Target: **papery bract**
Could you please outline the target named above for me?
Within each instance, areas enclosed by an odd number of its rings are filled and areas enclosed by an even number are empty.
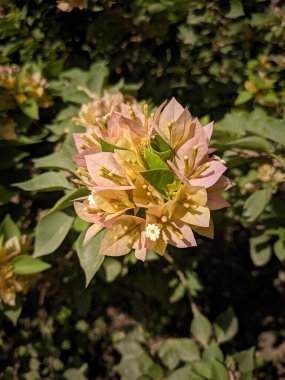
[[[94,125],[87,125],[84,133],[74,135],[78,153],[74,158],[78,166],[78,174],[83,180],[73,180],[89,189],[90,195],[83,199],[78,199],[75,203],[76,212],[83,219],[92,223],[86,233],[86,242],[103,228],[107,228],[100,250],[100,255],[115,256],[125,255],[134,249],[137,259],[144,260],[149,249],[163,255],[168,244],[181,248],[192,247],[197,245],[193,232],[213,239],[214,229],[210,211],[229,206],[228,202],[220,194],[233,184],[223,174],[227,168],[219,158],[212,155],[213,149],[208,147],[213,130],[213,123],[202,126],[197,118],[193,118],[188,109],[182,107],[174,97],[169,103],[165,102],[150,116],[147,104],[140,108],[137,103],[117,105],[115,110],[105,118],[95,119]]]

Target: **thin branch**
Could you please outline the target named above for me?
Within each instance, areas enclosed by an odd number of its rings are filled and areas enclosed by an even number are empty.
[[[172,256],[167,252],[165,252],[163,256],[166,260],[174,269],[179,279],[185,290],[190,304],[191,310],[194,316],[197,313],[198,309],[198,308],[191,295],[187,278],[178,266]]]

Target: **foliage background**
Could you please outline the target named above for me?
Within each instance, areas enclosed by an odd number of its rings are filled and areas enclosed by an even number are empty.
[[[0,319],[0,378],[7,379],[185,379],[281,379],[285,377],[284,360],[284,262],[285,258],[284,191],[285,102],[284,83],[285,6],[279,1],[200,1],[166,0],[158,4],[148,0],[118,1],[99,0],[95,1],[79,0],[48,2],[38,0],[14,1],[2,0],[0,7],[0,172],[1,177],[0,200],[1,234],[11,235],[16,227],[6,215],[10,215],[20,232],[32,238],[30,252],[51,264],[52,268],[36,277],[28,294],[19,296],[15,308],[3,304]],[[84,86],[97,93],[114,86],[123,92],[155,105],[174,95],[205,123],[212,118],[216,124],[213,144],[229,167],[228,175],[237,183],[228,195],[233,207],[215,215],[216,235],[214,242],[202,238],[198,247],[185,252],[170,252],[176,264],[154,257],[144,264],[136,263],[130,255],[121,260],[106,259],[87,289],[76,253],[77,239],[87,226],[78,220],[62,197],[76,190],[70,179],[76,175],[71,158],[74,151],[72,132],[83,130],[71,121],[88,98],[77,86]],[[188,298],[189,292],[202,314],[193,315]],[[65,231],[56,234],[57,226],[66,225]],[[50,240],[41,231],[49,231]],[[47,209],[51,210],[49,217],[44,216]],[[182,271],[184,282],[178,280]],[[216,317],[226,310],[221,319]]]

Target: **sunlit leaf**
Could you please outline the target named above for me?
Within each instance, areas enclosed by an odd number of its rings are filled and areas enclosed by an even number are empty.
[[[169,169],[167,164],[156,154],[150,151],[149,149],[145,148],[144,151],[144,159],[147,166],[147,169]]]
[[[39,273],[48,269],[52,266],[51,265],[33,257],[28,255],[20,255],[16,257],[11,261],[11,262],[14,274],[15,273],[21,275],[30,275],[34,274]]]

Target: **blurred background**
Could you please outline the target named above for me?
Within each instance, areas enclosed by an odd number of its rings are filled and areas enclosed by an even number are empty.
[[[224,0],[204,1],[166,0],[159,2],[147,0],[118,1],[108,0],[33,0],[17,1],[0,0],[0,7],[0,358],[0,379],[48,380],[53,379],[193,380],[210,379],[216,380],[285,379],[284,271],[285,249],[285,54],[285,4],[280,0]],[[232,206],[215,214],[215,239],[198,238],[198,247],[182,251],[168,250],[174,262],[152,255],[144,264],[136,262],[132,255],[117,259],[107,258],[92,280],[94,273],[87,273],[88,288],[85,283],[80,242],[88,224],[76,217],[70,202],[78,192],[71,180],[76,174],[72,156],[76,153],[71,133],[85,131],[82,122],[98,113],[98,97],[119,92],[126,101],[134,98],[153,107],[174,96],[205,124],[214,119],[215,128],[212,144],[229,168],[227,175],[237,184],[226,194]],[[200,312],[193,317],[189,297],[198,305]]]

